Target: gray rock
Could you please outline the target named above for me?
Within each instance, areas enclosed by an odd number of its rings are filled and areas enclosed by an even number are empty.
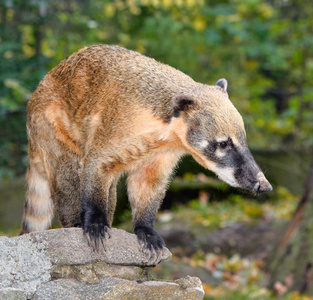
[[[50,258],[53,265],[66,265],[87,264],[101,261],[109,264],[113,264],[135,266],[141,266],[146,264],[147,258],[141,249],[136,236],[125,231],[124,230],[112,228],[111,234],[111,238],[105,240],[105,252],[103,248],[98,253],[92,250],[83,234],[82,229],[78,228],[64,228],[38,232],[30,233],[29,236],[33,241],[44,241],[48,243],[48,247],[47,254]],[[162,259],[162,261],[171,257],[171,253],[166,249]]]
[[[100,278],[109,277],[116,277],[124,279],[139,281],[144,281],[148,280],[148,271],[142,268],[131,266],[110,265],[103,263],[96,263],[94,264],[81,265],[69,266],[57,266],[53,267],[51,274],[52,279],[58,279],[62,278],[67,279],[76,279],[81,282],[90,283],[92,284],[100,282]]]
[[[27,295],[23,290],[12,288],[4,288],[0,289],[0,300],[25,300],[27,299]]]
[[[72,279],[61,279],[49,282],[39,287],[32,299],[37,300],[46,299],[44,300],[65,299],[69,299],[73,300],[84,299],[92,300],[99,299],[111,300],[115,299],[124,300],[131,300],[135,299],[140,300],[169,300],[199,300],[203,299],[204,293],[199,279],[187,278],[188,284],[184,286],[175,283],[155,281],[149,281],[141,283],[118,278],[102,278],[99,284],[84,284]]]
[[[147,268],[137,267],[146,264],[147,259],[141,249],[136,236],[123,230],[112,229],[111,238],[105,241],[105,248],[99,252],[95,252],[89,247],[81,229],[77,228],[70,228],[36,232],[17,237],[0,237],[0,300],[21,299],[121,299],[186,299],[190,300],[203,298],[204,294],[200,280],[196,278],[184,278],[174,282],[148,281]],[[172,255],[167,249],[162,259],[167,259]]]
[[[117,277],[123,279],[139,281],[144,281],[148,280],[148,270],[142,268],[131,266],[108,265],[106,264],[99,263],[93,265],[96,274],[100,277]]]
[[[141,250],[136,236],[123,230],[112,229],[111,238],[106,241],[106,249],[99,253],[95,252],[89,247],[86,239],[83,235],[82,229],[76,228],[63,228],[39,232],[35,232],[21,236],[9,238],[4,236],[0,238],[0,288],[10,287],[23,289],[27,294],[32,294],[38,285],[51,279],[50,275],[53,265],[83,265],[98,262],[104,262],[110,264],[140,266],[145,262],[146,258]],[[92,272],[86,268],[82,270],[81,279],[86,278],[89,274],[88,282],[91,282]],[[167,250],[166,255],[163,259],[169,258],[172,254]],[[99,280],[94,276],[94,284]]]
[[[0,288],[4,288],[8,287],[20,289],[30,294],[34,292],[36,288],[40,283],[49,281],[51,279],[50,272],[52,265],[49,258],[46,255],[47,243],[43,241],[38,241],[37,243],[33,243],[32,239],[28,236],[21,237],[15,237],[11,238],[5,237],[0,237]]]
[[[51,273],[52,280],[61,278],[72,279],[76,279],[79,281],[87,283],[100,283],[100,278],[109,277],[116,277],[124,279],[140,281],[144,281],[148,280],[148,273],[147,269],[131,266],[110,265],[103,263],[97,263],[93,264],[82,265],[68,266],[54,266]]]
[[[211,286],[216,287],[223,283],[223,278],[217,278],[213,276],[211,271],[210,271],[204,266],[191,266],[189,262],[175,261],[166,261],[162,263],[162,268],[154,268],[148,271],[151,275],[157,278],[161,278],[164,280],[172,280],[172,278],[180,278],[185,277],[188,273],[188,275],[201,278],[201,281]]]

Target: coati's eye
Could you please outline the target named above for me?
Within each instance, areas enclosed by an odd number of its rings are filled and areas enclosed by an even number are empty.
[[[219,146],[221,149],[225,149],[228,145],[229,144],[225,141],[221,141],[223,142],[219,142]]]

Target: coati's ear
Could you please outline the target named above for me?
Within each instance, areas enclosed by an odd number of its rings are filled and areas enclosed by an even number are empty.
[[[180,116],[180,112],[189,110],[191,107],[195,105],[195,101],[189,96],[183,95],[175,95],[172,99],[172,105],[173,109],[172,114],[173,117],[178,117]]]
[[[222,78],[223,79],[219,79],[216,83],[216,87],[217,86],[221,87],[224,91],[227,91],[227,86],[228,84],[226,79]]]

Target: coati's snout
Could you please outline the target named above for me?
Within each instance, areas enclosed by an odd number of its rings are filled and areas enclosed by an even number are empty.
[[[188,126],[186,141],[191,147],[186,147],[196,160],[205,167],[216,173],[218,177],[232,186],[249,190],[254,193],[259,193],[271,191],[272,187],[255,161],[247,145],[244,124],[241,116],[229,99],[226,90],[228,82],[224,79],[219,79],[215,86],[209,88],[195,99],[187,99],[177,98],[174,108],[185,112],[184,118]]]
[[[208,155],[208,149],[204,151],[207,156],[213,163],[213,171],[223,180],[233,186],[249,190],[256,194],[271,191],[272,187],[255,161],[250,151],[247,146],[235,145],[229,137],[227,143],[219,142],[216,150]],[[222,147],[223,151],[218,149]]]
[[[206,142],[208,143],[202,142],[202,146],[206,145],[202,150],[203,155],[205,158],[206,167],[217,173],[218,177],[232,186],[249,190],[256,194],[271,191],[272,187],[265,177],[259,166],[258,166],[246,144],[244,136],[242,137],[244,145],[242,146],[237,139],[229,137],[223,139],[213,140]]]
[[[267,180],[262,172],[259,172],[257,177],[258,179],[258,180],[253,189],[256,193],[259,193],[272,191],[272,187],[270,183]]]

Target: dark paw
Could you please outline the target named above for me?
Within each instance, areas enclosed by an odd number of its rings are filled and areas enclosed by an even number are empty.
[[[86,237],[89,245],[95,250],[99,252],[101,244],[102,246],[101,248],[105,250],[105,240],[110,237],[110,227],[108,223],[106,215],[106,211],[102,210],[95,204],[86,200],[83,204],[81,216],[81,221],[83,230]]]
[[[154,266],[164,260],[170,257],[171,255],[169,251],[165,246],[165,244],[163,240],[155,230],[145,227],[135,228],[135,234],[136,234],[143,253],[145,254],[146,260],[141,263],[146,266]]]
[[[84,235],[86,236],[88,244],[94,250],[98,252],[100,251],[100,245],[103,250],[105,250],[105,240],[111,237],[111,228],[107,225],[102,224],[104,223],[94,223],[92,224],[88,224],[88,225],[84,227]]]

